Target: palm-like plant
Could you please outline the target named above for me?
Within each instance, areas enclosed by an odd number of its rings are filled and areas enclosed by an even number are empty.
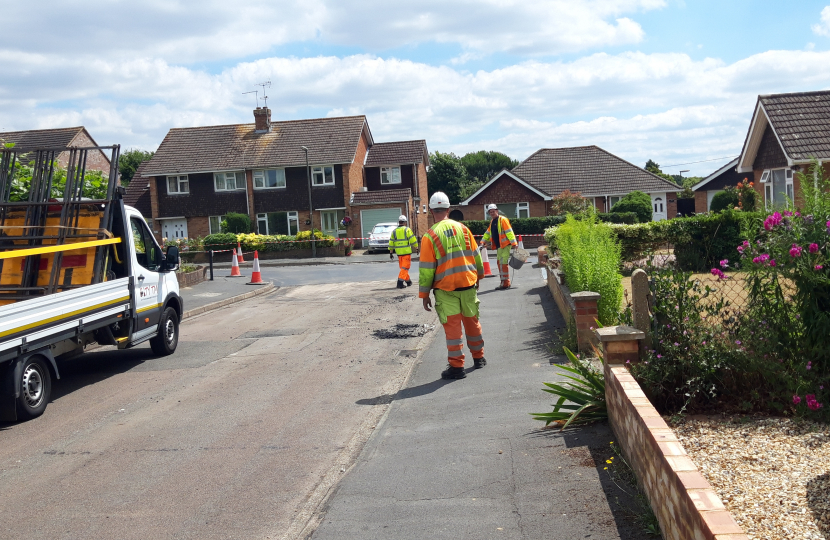
[[[572,366],[556,366],[560,369],[568,373],[563,376],[569,380],[562,383],[543,383],[547,388],[542,389],[559,397],[552,411],[547,413],[530,413],[535,420],[545,421],[546,426],[553,422],[561,425],[563,430],[570,425],[584,424],[607,419],[607,406],[605,396],[605,383],[603,374],[592,369],[588,364],[583,362],[569,348],[564,348],[565,353]]]

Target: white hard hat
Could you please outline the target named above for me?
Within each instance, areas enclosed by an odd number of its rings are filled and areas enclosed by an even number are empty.
[[[429,201],[429,209],[449,209],[450,205],[450,202],[446,194],[442,192],[435,192],[431,197]]]
[[[495,210],[499,211],[498,210],[498,208],[496,204],[491,204],[487,206],[486,211]]]
[[[407,222],[408,220],[406,216],[404,215],[400,215],[398,219],[399,222]]]

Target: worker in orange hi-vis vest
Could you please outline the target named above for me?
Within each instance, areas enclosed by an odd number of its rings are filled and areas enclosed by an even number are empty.
[[[435,223],[422,238],[420,252],[419,275],[419,296],[423,301],[424,310],[431,311],[430,292],[434,290],[436,311],[445,332],[449,367],[440,375],[444,379],[465,379],[462,327],[467,338],[467,344],[473,358],[475,369],[483,368],[486,364],[481,326],[479,322],[479,302],[477,295],[480,280],[484,277],[484,270],[480,254],[471,231],[464,225],[448,218],[450,204],[447,195],[437,191],[430,199],[429,204]]]
[[[490,204],[487,208],[487,212],[491,219],[490,224],[482,239],[482,244],[490,242],[497,255],[497,264],[501,283],[495,290],[505,290],[510,288],[509,269],[508,265],[511,251],[516,248],[518,244],[509,220],[506,216],[499,214],[499,210],[495,204]]]
[[[390,259],[394,259],[394,254],[398,254],[399,270],[397,288],[402,289],[413,284],[412,283],[409,273],[411,265],[411,255],[414,247],[417,248],[417,240],[412,230],[407,226],[408,220],[405,215],[399,215],[399,226],[391,233],[389,244]]]

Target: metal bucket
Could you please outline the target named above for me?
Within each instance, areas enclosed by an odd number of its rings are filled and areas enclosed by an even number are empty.
[[[521,248],[516,248],[511,254],[508,263],[509,266],[517,270],[520,269],[530,256],[529,252]]]

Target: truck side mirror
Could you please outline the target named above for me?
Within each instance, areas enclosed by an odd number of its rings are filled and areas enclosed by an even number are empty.
[[[174,246],[168,246],[165,257],[165,265],[166,269],[171,271],[178,269],[179,251],[178,247]]]

